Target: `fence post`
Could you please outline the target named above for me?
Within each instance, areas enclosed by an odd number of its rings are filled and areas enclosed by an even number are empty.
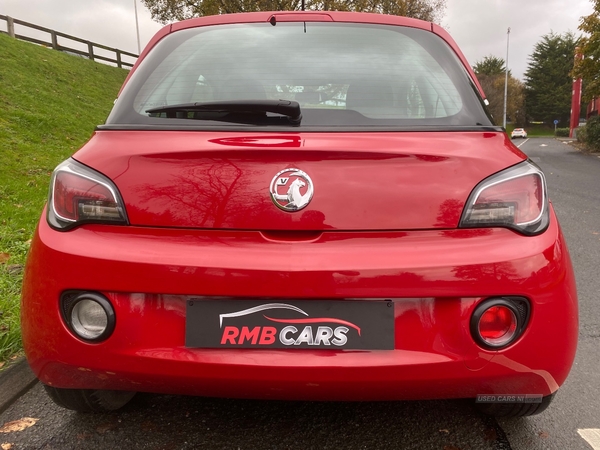
[[[88,52],[89,58],[90,60],[94,60],[93,44],[92,43],[88,41]]]
[[[15,38],[14,19],[11,17],[7,16],[7,31],[9,36],[13,38]]]
[[[122,68],[122,66],[121,51],[118,49],[116,49],[116,54],[117,64],[118,68]]]
[[[54,50],[58,50],[58,45],[56,31],[52,30],[51,33],[51,37],[52,47]]]

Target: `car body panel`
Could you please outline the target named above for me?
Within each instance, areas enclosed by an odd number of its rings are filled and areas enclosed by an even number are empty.
[[[574,279],[564,241],[553,214],[552,224],[544,234],[530,238],[505,229],[351,233],[327,232],[297,240],[250,231],[167,230],[148,227],[83,226],[65,233],[55,233],[42,221],[34,238],[24,285],[23,316],[37,319],[23,321],[23,338],[30,365],[42,382],[57,387],[117,389],[227,397],[362,400],[473,397],[478,394],[532,393],[549,395],[565,380],[575,354],[576,336],[558,331],[576,328],[578,319]],[[185,301],[198,296],[267,299],[392,299],[395,310],[395,349],[378,351],[231,349],[185,348]],[[468,334],[468,322],[473,309],[483,298],[507,294],[528,296],[532,304],[531,320],[525,335],[507,349],[497,352],[480,349]],[[85,343],[74,337],[62,321],[56,303],[65,286],[103,292],[115,307],[118,326],[109,340],[98,344]],[[552,359],[538,347],[542,344],[554,350]],[[35,313],[40,307],[48,311],[43,316]],[[57,261],[50,267],[45,261]]]
[[[253,133],[100,131],[73,158],[95,168],[113,180],[125,201],[131,225],[268,230],[400,230],[456,227],[469,194],[479,181],[507,167],[523,161],[526,157],[512,146],[504,133],[429,133],[427,140],[419,133],[316,133],[275,134]],[[305,209],[291,214],[274,207],[269,194],[269,185],[278,172],[289,167],[299,168],[310,176],[317,194]]]

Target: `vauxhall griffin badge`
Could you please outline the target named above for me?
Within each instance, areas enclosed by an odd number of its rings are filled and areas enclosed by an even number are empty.
[[[291,212],[300,210],[306,207],[312,198],[314,191],[312,180],[305,172],[295,168],[289,168],[278,172],[272,180],[270,187],[271,198],[277,207],[285,211]]]

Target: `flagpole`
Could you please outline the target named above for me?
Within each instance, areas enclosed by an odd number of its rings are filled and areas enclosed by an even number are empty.
[[[138,55],[141,54],[140,35],[139,30],[139,26],[137,8],[137,0],[134,0],[134,7],[135,15],[136,27],[137,41],[138,51]]]
[[[509,68],[508,70],[509,47],[509,40],[511,28],[509,26],[507,33],[507,48],[505,66],[505,82],[504,103],[503,126],[506,130],[507,120],[507,102],[508,80],[508,74]]]

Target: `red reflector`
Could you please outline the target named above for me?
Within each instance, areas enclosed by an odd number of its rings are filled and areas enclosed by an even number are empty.
[[[56,172],[52,197],[54,210],[58,215],[65,219],[75,221],[80,220],[80,205],[99,202],[107,205],[116,206],[115,198],[110,190],[105,186],[87,178],[71,173],[64,171]]]
[[[515,334],[517,326],[517,320],[513,311],[508,307],[500,305],[496,305],[491,307],[483,313],[479,321],[479,334],[484,341],[491,345],[502,345],[510,340]]]
[[[541,178],[538,174],[530,174],[500,182],[484,189],[475,202],[475,209],[481,211],[487,208],[498,210],[502,205],[506,210],[510,209],[511,222],[515,224],[524,224],[535,221],[539,218],[542,213],[544,203],[543,182]]]

